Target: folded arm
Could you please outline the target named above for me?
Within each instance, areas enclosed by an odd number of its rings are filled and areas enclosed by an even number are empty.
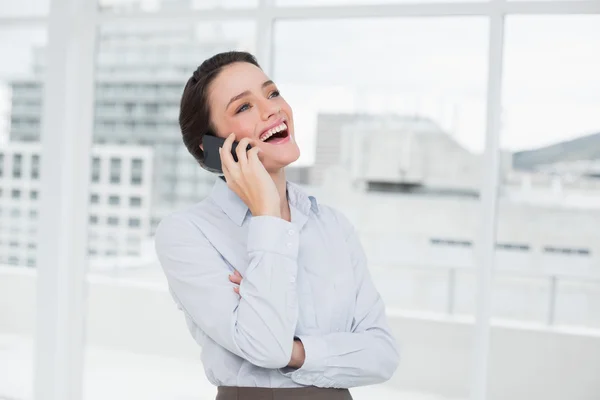
[[[266,368],[282,368],[290,362],[293,338],[298,316],[298,311],[295,278],[297,272],[298,232],[289,235],[291,224],[283,219],[269,216],[252,217],[249,224],[248,243],[249,264],[240,289],[241,298],[233,290],[228,278],[233,269],[197,227],[183,216],[173,215],[161,222],[156,233],[156,251],[168,281],[171,293],[175,301],[199,329],[222,347],[255,365]]]

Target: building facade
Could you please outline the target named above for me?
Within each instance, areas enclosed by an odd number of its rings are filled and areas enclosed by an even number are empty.
[[[92,162],[90,192],[88,243],[88,254],[92,257],[140,256],[143,249],[143,243],[150,235],[150,215],[152,196],[153,155],[151,149],[138,146],[122,146],[96,145],[92,150]],[[37,231],[40,191],[40,148],[38,143],[16,143],[12,142],[0,149],[0,264],[36,266]]]

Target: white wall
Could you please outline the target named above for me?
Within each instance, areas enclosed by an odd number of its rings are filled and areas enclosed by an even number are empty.
[[[514,326],[507,323],[495,323],[492,330],[490,400],[599,400],[600,390],[600,331],[577,332],[539,327]],[[89,342],[95,345],[146,353],[199,359],[199,350],[187,332],[184,321],[165,288],[160,285],[119,283],[111,280],[95,280],[89,286],[87,337]],[[402,363],[390,384],[407,390],[424,391],[451,397],[468,398],[469,371],[473,330],[471,321],[456,318],[392,312],[390,322],[401,345]],[[35,294],[34,290],[35,276],[33,272],[0,267],[0,333],[32,334]]]

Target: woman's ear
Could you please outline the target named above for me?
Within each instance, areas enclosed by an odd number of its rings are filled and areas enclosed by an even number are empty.
[[[202,151],[204,151],[203,147],[203,143],[199,143],[201,144],[199,146]]]

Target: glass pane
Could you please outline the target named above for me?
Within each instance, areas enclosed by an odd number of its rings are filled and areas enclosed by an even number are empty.
[[[597,268],[600,262],[599,230],[600,219],[600,82],[597,77],[600,66],[600,15],[584,16],[511,16],[506,21],[503,116],[501,143],[504,156],[499,197],[495,283],[493,296],[494,316],[511,321],[511,340],[509,344],[500,338],[492,342],[493,380],[497,386],[496,398],[593,398],[598,388],[592,384],[595,375],[588,373],[589,357],[598,357],[598,337],[585,333],[599,328],[600,302],[600,282]],[[524,367],[537,372],[523,382]],[[582,368],[573,368],[563,363],[567,358]],[[511,365],[503,361],[511,358],[521,360]],[[510,393],[500,391],[510,385]],[[535,330],[524,329],[533,325]]]
[[[50,0],[29,0],[11,1],[9,0],[0,2],[0,17],[25,16],[45,14],[48,14]]]
[[[100,10],[112,12],[129,12],[133,11],[156,12],[171,12],[179,10],[202,9],[217,9],[221,8],[226,9],[253,8],[258,6],[258,0],[98,0]]]
[[[169,399],[203,397],[214,398],[215,389],[205,380],[198,354],[200,349],[189,334],[182,316],[169,295],[163,273],[155,257],[152,234],[157,223],[167,214],[202,200],[211,188],[215,178],[199,166],[183,144],[178,123],[179,104],[185,83],[203,60],[219,52],[234,49],[255,51],[255,23],[246,21],[232,23],[174,24],[103,25],[98,32],[98,49],[96,69],[95,116],[90,202],[90,238],[88,250],[90,255],[90,298],[87,319],[88,340],[87,345],[85,398],[138,399],[146,398]]]
[[[0,29],[0,52],[3,56],[0,65],[0,322],[0,398],[31,398],[33,377],[33,341],[35,314],[35,293],[37,237],[40,189],[39,174],[40,153],[39,144],[28,140],[39,135],[43,87],[39,72],[46,40],[45,28],[14,27]]]
[[[352,390],[357,398],[467,398],[471,335],[467,326],[444,321],[448,313],[472,315],[472,310],[457,307],[457,302],[475,288],[472,282],[464,282],[459,271],[473,271],[475,239],[478,233],[480,172],[485,124],[485,94],[488,21],[482,18],[395,18],[304,21],[280,21],[275,24],[275,80],[294,111],[294,122],[302,155],[295,168],[310,171],[299,181],[323,203],[333,205],[349,217],[359,232],[369,260],[371,275],[390,312],[390,321],[406,354],[399,372],[387,384]],[[447,348],[461,349],[458,358],[465,361],[458,369]],[[441,370],[454,372],[449,380],[439,380]]]

